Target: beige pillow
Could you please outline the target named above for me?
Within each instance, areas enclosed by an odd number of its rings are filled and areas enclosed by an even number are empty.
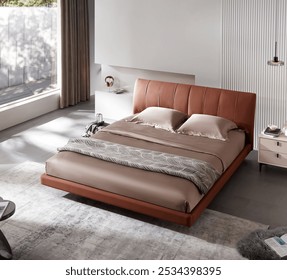
[[[174,109],[159,107],[148,107],[129,121],[137,123],[152,126],[156,128],[159,128],[174,132],[187,118],[187,115],[181,112]]]
[[[237,125],[233,122],[227,119],[221,117],[209,115],[201,114],[194,114],[176,131],[179,133],[190,135],[206,137],[213,139],[216,139],[226,141],[228,138],[228,132],[233,129],[237,129]]]

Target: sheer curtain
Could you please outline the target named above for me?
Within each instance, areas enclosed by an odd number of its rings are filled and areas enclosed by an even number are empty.
[[[61,88],[60,107],[62,108],[74,105],[80,102],[89,100],[90,96],[90,68],[89,45],[89,29],[88,6],[88,0],[61,0],[61,80]]]

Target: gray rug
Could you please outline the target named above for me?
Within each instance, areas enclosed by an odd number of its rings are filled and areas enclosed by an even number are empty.
[[[236,249],[236,244],[244,236],[257,229],[266,229],[268,226],[214,211],[206,210],[195,224],[190,228],[173,224],[118,208],[82,198],[51,188],[41,185],[39,181],[40,176],[44,171],[44,166],[38,163],[26,162],[15,167],[4,173],[0,174],[0,196],[15,202],[17,207],[16,212],[12,217],[1,223],[1,228],[9,241],[14,254],[14,259],[81,259],[85,260],[94,259],[226,259],[243,259]]]

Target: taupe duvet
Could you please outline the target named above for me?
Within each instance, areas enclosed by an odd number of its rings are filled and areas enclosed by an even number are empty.
[[[48,160],[46,164],[46,173],[49,175],[72,181],[107,191],[183,212],[190,212],[203,196],[198,189],[191,181],[178,177],[125,166],[76,153],[68,151],[62,151]],[[128,122],[122,120],[111,125],[92,136],[98,139],[130,146],[192,158],[204,161],[208,163],[221,174],[231,163],[244,147],[245,136],[243,132],[235,130],[229,132],[229,141],[216,140],[203,137],[191,136],[169,132],[164,130]]]

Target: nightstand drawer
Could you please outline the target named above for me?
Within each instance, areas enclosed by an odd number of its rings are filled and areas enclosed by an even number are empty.
[[[282,141],[278,140],[275,139],[277,138],[268,139],[264,138],[260,138],[259,145],[259,149],[262,150],[272,151],[282,153],[286,153],[287,155],[287,142]]]
[[[265,150],[260,150],[259,155],[259,162],[283,167],[287,167],[287,154],[282,153],[278,153]]]

